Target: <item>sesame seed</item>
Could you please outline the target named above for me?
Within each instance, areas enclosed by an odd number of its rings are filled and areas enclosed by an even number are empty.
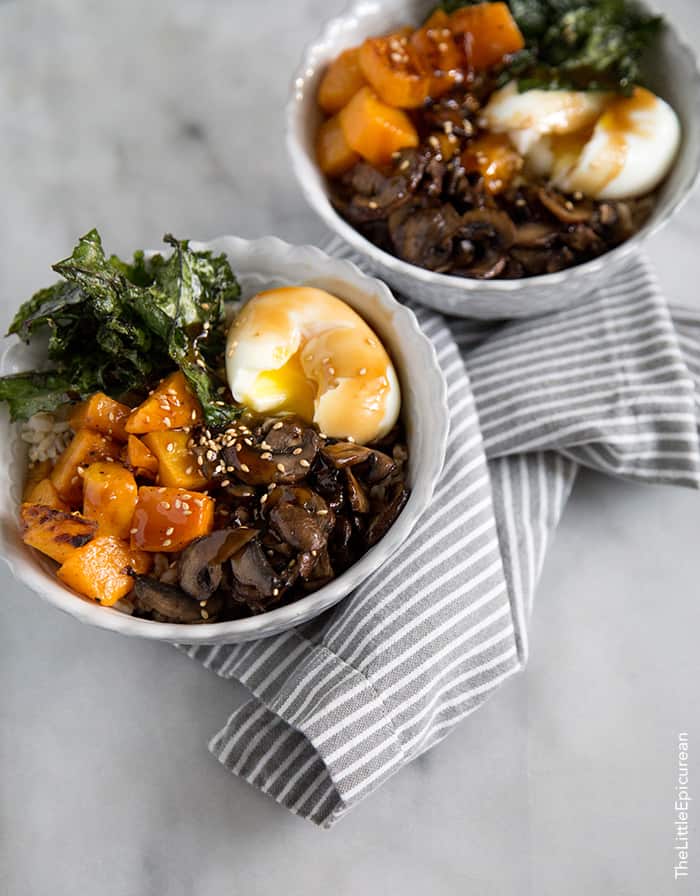
[[[170,417],[167,416],[163,418],[163,422],[166,427],[171,427],[171,421]]]
[[[170,453],[174,452],[175,446],[173,442],[170,442],[166,444],[166,451]]]
[[[322,432],[319,432],[318,434],[320,438],[325,439],[327,439],[328,438],[326,434]]]
[[[301,466],[305,468],[309,468],[310,467],[310,463],[309,461],[305,459],[301,459],[299,463],[300,463]]]
[[[351,443],[355,443],[355,440],[353,436],[348,436],[347,439],[347,441]]]
[[[303,449],[300,447],[298,447],[293,450],[293,455],[297,456],[301,454]]]
[[[273,430],[277,430],[281,429],[284,425],[282,421],[279,421],[274,424],[272,428]]]
[[[251,471],[250,470],[249,466],[245,464],[241,464],[240,467],[241,471],[245,473],[249,473]]]
[[[166,489],[164,487],[160,487],[158,490],[158,493],[162,494],[165,493]]]
[[[328,515],[329,512],[328,509],[320,509],[317,511],[317,515],[321,515],[323,516]]]
[[[221,485],[223,487],[228,487],[230,484],[230,480],[226,479],[224,480],[222,480]]]
[[[174,531],[174,527],[168,527],[165,531],[166,536],[168,536],[172,535]]]
[[[185,474],[187,475],[191,475],[194,471],[194,469],[192,466],[188,466],[185,470]]]
[[[242,450],[242,444],[239,442],[235,444],[235,449],[237,452]]]
[[[204,458],[200,455],[198,455],[197,458],[197,462],[198,466],[202,466],[204,463]]]
[[[329,366],[328,371],[329,375],[334,376],[335,374],[335,368],[331,366]]]
[[[368,207],[372,210],[376,210],[378,208],[378,204],[375,200],[370,200],[368,203]]]
[[[276,467],[279,472],[284,473],[287,471],[282,463],[277,463]]]
[[[159,507],[163,510],[169,510],[171,506],[169,502],[165,501],[161,501],[163,502],[159,502]]]
[[[359,369],[359,375],[362,376],[366,375],[367,371],[367,367],[363,367]]]
[[[278,587],[274,588],[272,592],[273,596],[278,596],[280,592],[279,589]]]
[[[208,600],[201,600],[199,603],[200,607],[206,607],[207,601]]]
[[[168,547],[172,545],[172,541],[170,538],[166,538],[162,543],[163,548],[164,547]]]
[[[271,460],[272,456],[272,454],[268,451],[266,451],[261,453],[260,458],[264,460]]]
[[[133,535],[138,533],[138,529],[137,528],[134,528],[130,529],[130,534],[132,534]]]
[[[260,442],[260,448],[264,451],[271,451],[272,449],[270,445],[265,441]]]
[[[200,614],[203,619],[206,620],[210,617],[206,609],[201,609]]]
[[[208,450],[206,454],[207,459],[211,461],[215,461],[217,456],[215,451],[213,450]]]
[[[269,494],[265,493],[261,496],[260,501],[260,503],[263,504],[268,500],[268,495]]]
[[[318,555],[318,550],[315,550],[315,549],[311,551],[312,556],[317,557]]]
[[[191,412],[191,419],[192,421],[196,421],[197,417],[197,413],[196,410],[193,409]]]

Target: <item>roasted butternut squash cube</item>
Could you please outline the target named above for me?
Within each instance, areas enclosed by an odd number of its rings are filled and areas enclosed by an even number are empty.
[[[115,462],[98,462],[89,466],[83,475],[83,516],[96,521],[98,535],[110,535],[128,541],[131,527],[131,522],[138,495],[138,488],[133,474],[120,464]]]
[[[102,392],[98,392],[76,406],[69,419],[71,427],[76,432],[81,429],[88,428],[101,433],[120,442],[127,442],[128,434],[125,429],[125,424],[131,413],[131,408],[114,400]]]
[[[318,104],[327,115],[333,115],[346,105],[358,90],[367,83],[359,64],[359,46],[343,51],[330,63],[323,76],[318,90]]]
[[[524,48],[524,39],[506,3],[502,2],[486,2],[460,8],[449,16],[449,27],[454,36],[463,42],[467,65],[475,71],[482,71],[502,61],[504,57]]]
[[[158,472],[158,459],[139,437],[133,435],[129,435],[128,441],[122,453],[122,459],[132,470],[135,476],[154,480]]]
[[[422,106],[430,94],[431,76],[423,71],[424,61],[410,42],[410,29],[403,30],[386,36],[366,39],[359,49],[359,63],[362,73],[379,97],[391,107],[406,108],[416,108]]]
[[[361,158],[348,144],[342,129],[338,115],[321,124],[317,135],[316,148],[318,163],[322,172],[330,177],[338,176],[351,167]]]
[[[394,108],[381,101],[371,88],[365,86],[357,93],[346,107],[339,113],[341,126],[347,142],[353,150],[375,166],[381,166],[389,162],[394,152],[406,147],[414,147],[418,145],[418,134],[410,119],[402,110]]]
[[[197,457],[188,445],[190,434],[180,431],[146,433],[142,439],[158,460],[158,483],[163,486],[190,489],[201,489],[205,487],[208,481],[197,464]]]
[[[50,478],[61,498],[75,508],[82,504],[82,479],[78,468],[85,468],[99,460],[116,459],[119,455],[119,445],[115,442],[102,434],[90,429],[80,429],[58,459],[51,473]]]
[[[21,507],[22,538],[25,543],[35,548],[60,563],[64,563],[73,552],[90,541],[96,533],[97,525],[94,521],[47,506],[25,503]]]
[[[24,502],[32,504],[37,504],[68,512],[71,508],[60,497],[55,487],[49,478],[45,478],[33,485],[29,490],[25,490],[24,498]]]
[[[23,501],[29,501],[28,495],[37,484],[50,475],[54,464],[49,460],[33,463],[28,467],[23,494]]]
[[[213,529],[215,501],[209,496],[184,489],[163,487],[141,486],[139,490],[137,503],[132,520],[131,543],[132,547],[143,550],[169,553],[181,550],[194,539],[211,533]]]
[[[83,547],[74,551],[58,570],[58,576],[64,583],[79,593],[106,606],[111,606],[131,591],[134,584],[133,574],[145,574],[152,564],[152,558],[146,553],[134,550],[125,542],[113,536],[98,536]]]
[[[201,405],[189,386],[181,371],[177,371],[164,379],[147,399],[132,412],[126,423],[126,433],[137,434],[194,426],[202,421]]]

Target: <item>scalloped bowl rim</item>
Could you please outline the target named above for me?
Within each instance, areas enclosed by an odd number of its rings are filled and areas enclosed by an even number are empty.
[[[325,272],[363,288],[377,298],[382,309],[400,322],[404,331],[395,338],[409,344],[419,357],[416,368],[422,380],[429,382],[434,410],[430,436],[436,447],[431,458],[416,458],[410,496],[402,512],[383,538],[347,570],[322,588],[290,604],[248,618],[208,624],[186,625],[145,620],[97,604],[81,597],[66,587],[37,559],[36,552],[19,542],[16,515],[4,513],[1,519],[0,534],[4,560],[14,577],[40,597],[84,623],[124,635],[174,643],[235,643],[269,637],[308,621],[341,601],[382,565],[403,543],[430,502],[444,462],[449,426],[446,383],[438,362],[434,346],[422,331],[412,310],[398,302],[383,282],[363,272],[351,261],[333,258],[314,246],[293,246],[273,236],[252,240],[223,235],[207,242],[190,241],[195,249],[209,248],[232,255],[253,255],[257,252],[274,257],[287,254],[306,258],[319,276]],[[8,456],[19,441],[17,425],[10,424],[8,412],[3,409],[0,426],[3,437],[3,452]],[[0,371],[5,372],[12,352],[21,351],[22,344],[15,340],[5,350],[0,358]],[[18,485],[11,483],[6,462],[0,477],[5,496]],[[399,377],[405,379],[408,373],[403,369]]]
[[[551,287],[568,280],[586,280],[607,265],[618,266],[635,253],[646,240],[667,224],[684,205],[700,178],[700,166],[696,166],[673,202],[659,216],[653,214],[645,226],[622,244],[587,262],[552,273],[524,278],[480,280],[433,272],[405,261],[379,248],[348,223],[335,211],[322,184],[323,178],[303,147],[303,129],[298,112],[303,98],[300,91],[315,74],[319,56],[323,55],[325,45],[345,30],[347,23],[375,7],[366,0],[355,0],[323,26],[317,38],[306,46],[301,61],[292,79],[291,92],[286,109],[286,142],[293,169],[306,200],[331,229],[355,249],[378,264],[416,281],[463,291],[466,299],[470,292],[488,292],[494,294],[510,294],[524,288]],[[696,55],[667,20],[667,24],[693,73],[693,87],[700,98],[700,72]],[[420,301],[420,293],[414,297]]]

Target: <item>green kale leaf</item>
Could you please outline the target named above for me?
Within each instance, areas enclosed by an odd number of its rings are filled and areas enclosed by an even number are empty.
[[[611,90],[628,93],[642,80],[641,58],[661,30],[664,19],[645,13],[635,0],[591,0],[585,3],[580,0],[506,0],[526,40],[526,47],[505,66],[500,83],[516,77],[521,91],[537,87],[547,89]],[[442,0],[440,7],[449,13],[459,8],[475,4],[480,0]]]
[[[144,392],[176,365],[180,367],[200,399],[208,426],[221,425],[241,413],[239,407],[219,400],[226,387],[213,368],[213,349],[220,353],[223,343],[223,326],[227,304],[239,296],[240,288],[225,256],[190,249],[188,243],[166,234],[165,240],[174,250],[167,257],[136,252],[131,263],[105,255],[98,232],[94,229],[80,239],[71,256],[52,267],[65,279],[38,293],[22,305],[8,330],[27,342],[48,331],[48,358],[54,369],[0,378],[0,399],[9,403],[12,419],[25,419],[40,410],[53,410],[67,401],[76,400],[98,388],[116,397],[127,392]]]

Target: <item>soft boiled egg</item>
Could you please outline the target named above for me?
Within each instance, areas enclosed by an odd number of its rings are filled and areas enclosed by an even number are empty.
[[[563,135],[578,132],[593,125],[605,108],[609,94],[598,92],[583,92],[563,90],[547,90],[535,89],[519,92],[517,83],[513,81],[494,92],[482,112],[480,124],[491,133],[507,133],[515,147],[522,155],[526,155],[532,146],[546,135]]]
[[[636,87],[629,97],[593,92],[533,90],[518,94],[516,84],[512,83],[494,94],[483,112],[483,126],[500,133],[505,133],[525,157],[529,170],[536,175],[549,178],[553,185],[567,193],[579,192],[593,199],[627,199],[643,196],[656,188],[669,171],[679,147],[681,132],[678,116],[666,102],[644,88]]]
[[[301,286],[279,288],[259,293],[246,304],[232,325],[228,335],[226,357],[227,378],[234,398],[256,412],[270,414],[291,413],[316,424],[323,433],[336,438],[352,438],[359,443],[371,443],[387,434],[398,419],[401,402],[399,382],[393,365],[379,338],[361,317],[341,299],[321,289]]]
[[[671,168],[679,147],[681,132],[679,120],[673,109],[663,100],[644,88],[636,87],[631,97],[617,97],[611,101],[580,149],[576,158],[569,163],[565,155],[558,158],[555,147],[555,169],[552,182],[566,193],[578,191],[595,199],[619,200],[643,196],[656,188]]]

